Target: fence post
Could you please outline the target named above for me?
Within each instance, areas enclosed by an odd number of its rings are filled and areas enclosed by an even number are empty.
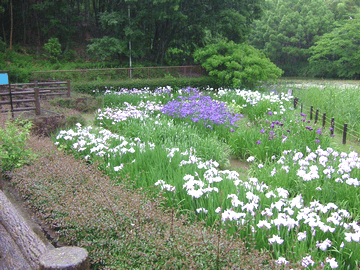
[[[318,120],[318,118],[319,110],[316,110],[315,117],[315,122],[314,123],[316,124]]]
[[[323,116],[323,122],[322,127],[324,128],[325,127],[326,117],[326,113],[324,113]]]
[[[67,93],[66,95],[69,99],[70,97],[70,80],[67,80]]]
[[[343,144],[346,144],[346,136],[347,128],[347,124],[344,124],[343,139]]]
[[[344,124],[343,135],[343,139],[342,143],[345,144],[346,144],[346,138],[347,128],[347,124]]]
[[[35,113],[36,115],[40,115],[41,113],[40,106],[39,93],[39,89],[40,88],[36,87],[34,89],[35,106]]]
[[[313,116],[312,118],[313,114],[313,106],[311,106],[310,109],[310,120],[312,120]]]
[[[12,96],[11,85],[9,81],[9,93],[10,101],[11,113],[13,119],[14,117],[14,112],[13,101]]]
[[[293,101],[294,108],[295,110],[298,102],[298,99],[295,97]]]
[[[331,120],[331,124],[330,135],[333,135],[334,133],[334,117],[332,117]]]

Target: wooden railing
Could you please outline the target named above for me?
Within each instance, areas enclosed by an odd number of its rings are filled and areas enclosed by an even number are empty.
[[[170,66],[148,67],[120,68],[92,69],[59,70],[43,71],[35,71],[31,73],[32,78],[37,79],[40,81],[44,79],[47,80],[51,79],[64,80],[89,80],[87,81],[96,80],[118,80],[138,78],[144,79],[157,78],[161,78],[166,76],[181,77],[185,77],[202,76],[206,73],[204,69],[200,66],[192,65],[186,66]]]
[[[40,82],[35,81],[30,83],[11,84],[11,89],[7,86],[1,86],[0,91],[0,110],[2,113],[11,111],[14,117],[14,112],[29,111],[35,111],[36,116],[41,114],[40,99],[54,96],[65,95],[66,97],[70,97],[70,81],[62,81]]]

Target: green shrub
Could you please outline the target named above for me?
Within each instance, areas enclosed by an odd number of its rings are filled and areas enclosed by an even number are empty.
[[[50,61],[55,64],[58,60],[59,55],[60,57],[61,51],[61,45],[59,42],[58,38],[51,38],[47,41],[49,42],[44,45],[45,52],[46,51],[50,57]]]
[[[265,81],[278,78],[282,75],[283,71],[270,61],[263,53],[251,46],[246,44],[237,44],[234,42],[228,42],[222,41],[215,44],[211,44],[197,50],[194,54],[195,61],[199,62],[209,73],[210,76],[214,78],[217,83],[226,86],[230,86],[235,88],[246,87],[252,87],[259,82]]]
[[[11,83],[24,82],[28,82],[32,71],[36,70],[33,65],[32,59],[30,56],[17,53],[13,50],[9,50],[4,53],[0,53],[0,63],[1,69],[9,71],[9,78]],[[0,46],[1,48],[1,43]]]
[[[66,127],[74,127],[75,125],[75,124],[79,123],[83,126],[87,125],[86,124],[86,119],[80,114],[76,115],[74,115],[72,116],[66,117],[65,124]]]
[[[26,164],[33,158],[33,154],[29,149],[25,149],[26,143],[32,124],[31,122],[22,120],[11,121],[9,118],[5,124],[5,128],[0,128],[0,163],[2,171],[7,171],[17,167],[21,167],[22,165]]]
[[[77,54],[76,51],[75,51],[71,49],[67,51],[66,51],[63,56],[63,61],[72,61],[77,58]]]

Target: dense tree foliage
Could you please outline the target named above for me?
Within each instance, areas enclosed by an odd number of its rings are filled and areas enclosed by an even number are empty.
[[[130,54],[129,46],[131,41],[131,52],[134,58],[144,61],[150,61],[160,63],[184,64],[192,61],[191,54],[197,46],[202,46],[219,38],[242,42],[246,39],[253,20],[259,18],[261,11],[260,6],[261,0],[119,0],[0,0],[0,24],[0,35],[5,42],[9,44],[11,33],[11,15],[14,19],[14,32],[13,39],[15,44],[42,46],[51,38],[58,38],[62,46],[62,51],[66,51],[75,45],[91,43],[89,50],[102,58],[113,57],[120,59],[126,57]],[[11,11],[11,2],[13,7]]]
[[[42,56],[47,53],[48,58],[54,62],[58,59],[71,60],[75,58],[75,49],[80,48],[86,58],[90,57],[126,67],[130,54],[134,63],[176,65],[193,64],[194,60],[193,53],[198,49],[213,44],[232,41],[237,44],[248,43],[261,51],[288,76],[316,76],[358,78],[358,72],[354,66],[357,58],[356,42],[357,38],[356,28],[351,30],[360,14],[360,0],[182,0],[22,0],[0,0],[0,54],[0,62],[5,63],[12,61],[3,57],[5,48],[16,51],[22,51],[22,47],[33,48],[32,52]],[[46,51],[44,45],[50,46],[56,38],[61,45],[61,54],[58,45],[52,52]],[[330,58],[328,51],[332,52]]]
[[[222,41],[218,43],[207,45],[205,48],[199,49],[194,54],[195,59],[208,71],[210,76],[214,77],[218,85],[224,85],[236,88],[245,87],[253,87],[257,82],[271,79],[275,79],[281,76],[283,72],[270,61],[263,53],[251,46],[246,44],[237,44],[231,40],[230,42]]]
[[[329,8],[333,13],[335,17],[335,20],[338,21],[346,20],[350,18],[354,18],[359,12],[360,1],[358,0],[328,0],[327,3],[329,7]]]
[[[274,63],[285,71],[285,75],[306,75],[308,64],[307,60],[310,55],[308,50],[314,43],[317,38],[332,29],[332,25],[334,21],[334,15],[328,7],[327,3],[321,0],[267,0],[265,6],[265,10],[261,20],[256,21],[254,25],[254,30],[250,38],[252,45],[259,49],[262,49],[266,54]]]
[[[224,1],[214,0],[149,0],[147,1],[117,1],[124,3],[121,7],[100,13],[100,21],[106,35],[94,40],[93,44],[89,46],[89,51],[99,50],[104,51],[104,57],[115,53],[119,55],[126,55],[130,53],[128,44],[131,40],[132,52],[134,56],[142,59],[150,57],[153,62],[162,63],[166,62],[168,56],[172,56],[172,64],[182,64],[189,63],[191,54],[197,46],[202,46],[208,42],[212,42],[214,37],[224,38],[238,42],[243,42],[249,32],[249,27],[254,19],[259,17],[260,13],[259,0],[243,1],[228,0]],[[109,51],[104,40],[111,40],[116,45],[117,51]]]
[[[335,28],[329,33],[324,34],[315,44],[311,49],[312,55],[309,60],[310,64],[310,69],[314,76],[329,77],[351,78],[356,79],[360,79],[360,19],[348,19],[345,23]]]

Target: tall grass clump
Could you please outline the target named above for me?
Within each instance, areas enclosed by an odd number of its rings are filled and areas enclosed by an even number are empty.
[[[294,95],[299,98],[299,102],[303,103],[304,111],[306,113],[310,112],[310,106],[313,106],[315,110],[319,109],[322,113],[326,113],[328,119],[334,116],[336,124],[341,126],[345,123],[348,123],[348,128],[360,133],[360,98],[358,94],[358,87],[335,87],[332,85],[325,85],[324,87],[316,86],[308,87],[304,87],[294,90]]]
[[[310,123],[309,117],[302,113],[296,113],[291,110],[286,113],[275,115],[272,111],[268,110],[265,114],[254,123],[247,123],[242,124],[240,129],[238,129],[234,137],[228,142],[234,152],[243,158],[254,156],[258,160],[263,162],[281,154],[284,150],[291,149],[296,149],[299,151],[304,151],[308,148],[315,150],[320,144],[324,147],[330,146],[331,137],[330,136],[330,131],[323,127]]]

